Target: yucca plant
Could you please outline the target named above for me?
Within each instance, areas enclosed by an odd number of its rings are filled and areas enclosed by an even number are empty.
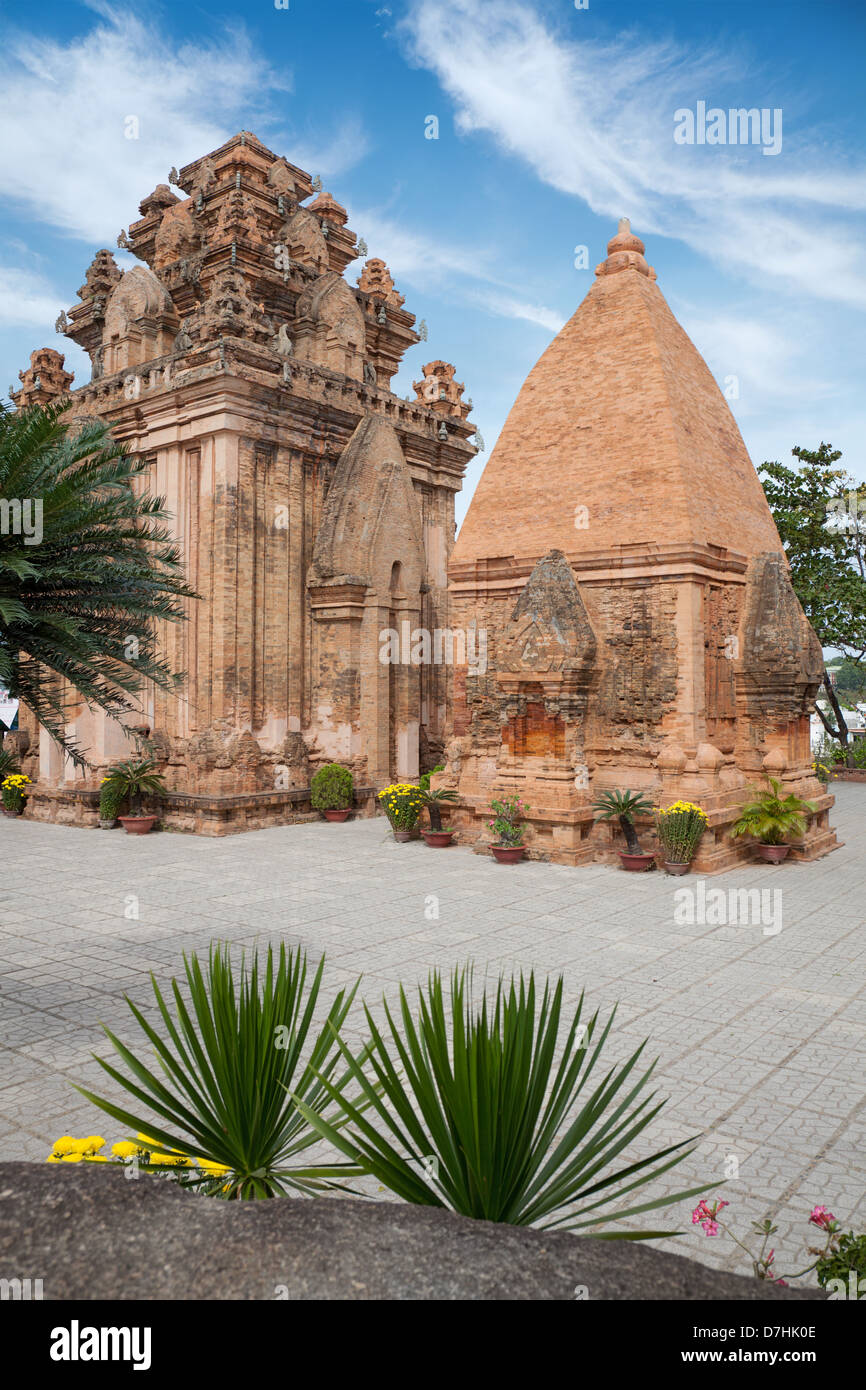
[[[596,812],[595,821],[608,821],[617,820],[626,840],[629,854],[639,855],[643,853],[634,825],[634,816],[649,814],[654,810],[651,799],[645,793],[632,793],[631,791],[607,790],[598,793],[593,803],[593,808]]]
[[[146,491],[147,461],[131,455],[102,422],[69,422],[67,402],[12,411],[0,401],[0,498],[13,499],[38,512],[38,523],[27,536],[13,528],[0,532],[0,685],[25,704],[79,765],[87,763],[83,751],[66,735],[68,683],[89,706],[98,706],[115,718],[136,705],[133,696],[149,682],[174,693],[183,680],[159,654],[158,623],[184,620],[187,600],[197,597],[185,581],[181,552],[169,534],[164,500]]]
[[[660,1232],[600,1231],[605,1221],[625,1219],[697,1194],[700,1188],[603,1211],[667,1171],[693,1151],[689,1139],[616,1167],[616,1161],[645,1131],[665,1103],[646,1090],[655,1062],[639,1075],[636,1071],[645,1043],[620,1066],[598,1066],[615,1016],[599,1031],[598,1011],[583,1025],[583,994],[571,1021],[562,1028],[563,980],[546,982],[539,1002],[533,972],[506,986],[501,977],[492,1004],[473,1005],[466,971],[456,970],[447,1002],[438,972],[419,993],[419,1012],[416,1019],[401,987],[399,1022],[385,1004],[388,1038],[378,1029],[368,1007],[365,1011],[371,1036],[369,1070],[340,1043],[345,1062],[357,1082],[366,1110],[325,1079],[322,1084],[351,1125],[338,1127],[297,1093],[297,1106],[312,1126],[352,1162],[369,1170],[384,1186],[411,1203],[447,1208],[478,1219],[544,1228],[563,1227],[611,1237],[642,1239]]]
[[[768,778],[768,786],[762,793],[754,789],[755,799],[745,805],[738,818],[731,827],[731,836],[735,839],[749,834],[765,845],[780,845],[790,838],[804,834],[806,815],[816,810],[813,804],[792,794],[781,797],[782,785],[778,779]]]
[[[351,1070],[336,1075],[341,1053],[335,1041],[358,987],[340,991],[318,1031],[312,1028],[325,961],[323,957],[308,983],[306,954],[281,947],[277,961],[270,947],[262,970],[256,952],[235,978],[228,947],[212,945],[205,975],[195,952],[184,959],[189,1005],[176,980],[172,979],[173,1012],[153,976],[152,987],[165,1031],[159,1032],[127,996],[127,1003],[156,1056],[161,1076],[105,1027],[104,1032],[130,1074],[97,1057],[100,1067],[144,1108],[129,1110],[80,1086],[78,1090],[108,1115],[147,1137],[147,1149],[154,1155],[184,1155],[217,1166],[221,1176],[183,1174],[184,1185],[201,1185],[208,1193],[233,1198],[270,1198],[292,1192],[316,1192],[358,1173],[352,1165],[317,1166],[314,1172],[299,1160],[319,1136],[306,1117],[322,1113],[351,1079]],[[343,1122],[338,1115],[329,1124],[338,1133]]]

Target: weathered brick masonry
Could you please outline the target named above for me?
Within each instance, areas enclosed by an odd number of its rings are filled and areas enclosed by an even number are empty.
[[[343,208],[326,192],[315,193],[312,178],[245,132],[171,176],[181,195],[161,184],[140,204],[141,217],[117,241],[143,263],[122,273],[108,249],[97,252],[75,305],[57,326],[90,354],[93,379],[72,393],[72,416],[107,418],[119,438],[150,460],[150,489],[165,496],[192,583],[203,599],[190,605],[188,624],[167,626],[162,641],[170,662],[189,676],[183,699],[150,690],[127,723],[147,732],[173,791],[165,816],[170,825],[212,833],[292,819],[306,810],[310,772],[325,759],[344,761],[367,792],[396,776],[411,777],[443,751],[449,686],[445,666],[389,668],[379,660],[380,630],[406,622],[431,629],[446,626],[447,563],[454,540],[454,496],[473,451],[469,409],[449,363],[428,362],[411,403],[389,389],[404,353],[421,339],[383,261],[370,258],[353,286],[343,274],[360,253]],[[105,766],[135,747],[124,731],[70,694],[69,727],[95,766],[83,777],[23,711],[18,741],[35,786],[27,814],[95,824],[98,779]],[[58,352],[35,352],[15,403],[53,400],[68,393],[71,379]]]
[[[600,788],[643,789],[664,805],[680,797],[700,802],[710,817],[695,866],[702,873],[724,868],[751,851],[731,841],[728,829],[747,793],[768,772],[817,804],[798,856],[811,859],[836,845],[827,817],[832,800],[810,772],[809,715],[822,671],[822,652],[790,585],[786,559],[763,491],[728,406],[699,354],[671,313],[644,257],[644,247],[623,219],[588,295],[527,377],[476,491],[449,564],[452,622],[486,630],[487,667],[457,670],[447,769],[437,780],[460,791],[459,824],[483,848],[485,810],[492,796],[517,793],[531,806],[528,842],[532,854],[571,864],[614,857],[619,831],[593,824],[592,799]]]

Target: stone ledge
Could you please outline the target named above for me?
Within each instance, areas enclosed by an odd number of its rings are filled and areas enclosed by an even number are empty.
[[[18,1162],[0,1164],[0,1278],[43,1278],[46,1300],[273,1300],[280,1284],[292,1300],[574,1301],[576,1286],[585,1286],[590,1300],[826,1300],[820,1289],[782,1289],[747,1277],[714,1270],[693,1260],[630,1242],[613,1242],[474,1221],[447,1212],[388,1201],[329,1198],[227,1203],[183,1191],[164,1179],[142,1174],[137,1181],[99,1166],[45,1165]]]

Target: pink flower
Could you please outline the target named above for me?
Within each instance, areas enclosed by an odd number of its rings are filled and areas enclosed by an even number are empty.
[[[813,1208],[809,1218],[809,1222],[824,1230],[830,1230],[831,1225],[835,1222],[835,1217],[826,1206],[818,1205]]]
[[[692,1223],[697,1224],[710,1216],[705,1199],[702,1199],[692,1213]]]
[[[713,1220],[707,1220],[702,1223],[706,1236],[714,1236],[718,1235],[719,1228],[717,1223]]]

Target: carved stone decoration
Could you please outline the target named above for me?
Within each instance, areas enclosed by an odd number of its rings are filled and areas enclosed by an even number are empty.
[[[537,562],[502,634],[496,673],[517,673],[529,671],[535,675],[557,672],[582,688],[587,685],[596,663],[597,640],[571,567],[562,551],[552,550]]]
[[[469,413],[469,404],[461,399],[465,384],[455,381],[455,366],[440,360],[422,366],[423,379],[413,383],[417,400],[440,414],[465,419]]]
[[[42,348],[31,352],[30,367],[18,373],[22,384],[19,390],[10,393],[15,405],[19,408],[34,404],[44,405],[67,395],[75,374],[64,370],[64,355],[51,348]]]
[[[261,244],[263,237],[259,225],[255,207],[248,195],[239,189],[234,189],[221,207],[212,239],[215,245],[222,245],[242,239]]]
[[[267,176],[267,183],[279,194],[294,197],[296,193],[296,183],[285,159],[281,157],[270,166]]]
[[[330,193],[322,191],[309,207],[309,211],[319,218],[321,222],[339,227],[344,226],[349,218],[346,209],[334,199]]]
[[[201,250],[201,238],[192,216],[190,202],[176,202],[174,206],[165,209],[155,238],[153,266],[155,272],[182,259],[188,261]]]
[[[355,297],[344,279],[334,272],[329,272],[318,279],[300,295],[296,309],[296,354],[299,359],[315,363],[363,381],[363,365],[366,353],[366,335],[363,315]]]
[[[735,667],[737,684],[751,714],[769,718],[795,718],[811,709],[823,675],[824,663],[821,645],[805,616],[791,584],[784,555],[770,552],[754,557],[747,572],[746,600],[739,641],[740,659]]]
[[[329,266],[328,248],[318,219],[307,208],[298,208],[288,220],[280,238],[281,242],[285,244],[292,258],[321,273],[326,272]]]
[[[171,351],[178,328],[178,316],[168,291],[151,270],[143,266],[136,266],[125,273],[113,291],[106,310],[102,341],[105,352],[105,372],[109,374],[143,363]]]
[[[281,358],[290,358],[294,354],[294,349],[292,341],[289,335],[288,325],[283,322],[280,326],[273,344],[274,349]]]
[[[111,251],[103,248],[97,252],[85,275],[85,282],[77,292],[79,299],[86,303],[96,300],[105,301],[123,276],[115,261]]]
[[[218,273],[208,288],[207,297],[191,317],[188,331],[194,342],[200,344],[224,337],[248,338],[256,342],[265,343],[274,337],[275,330],[271,321],[250,296],[244,276],[237,270],[228,269]]]
[[[393,280],[385,262],[379,258],[372,258],[367,261],[357,282],[360,289],[371,297],[376,304],[387,303],[398,308],[404,304],[405,298],[396,291]]]
[[[411,476],[394,428],[380,416],[369,415],[360,422],[339,459],[315,541],[313,557],[308,576],[308,587],[335,581],[359,583],[387,595],[391,583],[393,562],[398,551],[402,562],[401,583],[405,589],[419,591],[424,573],[424,553],[420,511]],[[401,535],[395,534],[392,518],[400,516]],[[376,498],[375,508],[370,506],[369,498]]]
[[[193,196],[196,204],[200,203],[216,179],[214,166],[210,158],[204,158],[198,165],[188,185],[183,190]]]
[[[167,184],[159,184],[150,195],[143,199],[139,205],[141,216],[145,218],[155,215],[161,216],[164,210],[170,208],[178,203],[179,199]]]

